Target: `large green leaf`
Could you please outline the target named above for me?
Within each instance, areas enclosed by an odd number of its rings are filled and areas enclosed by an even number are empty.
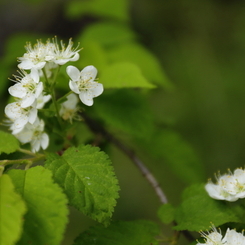
[[[51,170],[53,173],[55,181],[63,188],[69,199],[71,205],[75,206],[80,211],[96,220],[105,224],[109,223],[118,195],[119,186],[109,159],[107,155],[103,152],[99,151],[99,148],[88,145],[80,145],[78,148],[72,147],[65,151],[65,152],[61,157],[54,154],[48,154],[45,167]]]
[[[71,18],[77,18],[87,14],[95,16],[114,18],[120,20],[128,20],[129,18],[128,10],[129,6],[129,1],[127,0],[116,0],[118,1],[110,0],[102,0],[104,1],[98,0],[80,1],[75,0],[77,1],[69,1],[67,7],[65,8],[68,16]]]
[[[211,223],[213,223],[216,227],[229,222],[242,222],[242,219],[240,217],[239,210],[235,208],[231,209],[227,202],[215,200],[209,197],[204,188],[203,184],[198,184],[188,187],[185,191],[183,197],[183,201],[180,206],[176,209],[175,216],[175,221],[177,222],[177,226],[173,227],[177,230],[182,230],[197,231],[209,229]]]
[[[106,88],[154,88],[155,86],[149,82],[148,81],[143,75],[140,69],[136,64],[128,62],[120,62],[109,65],[105,68],[105,69],[101,71],[100,76],[100,81],[104,86]]]
[[[150,81],[158,84],[165,87],[166,88],[171,88],[172,86],[169,81],[164,72],[164,71],[156,57],[149,51],[141,45],[140,44],[135,42],[130,42],[132,43],[127,43],[122,45],[114,46],[116,47],[108,51],[108,56],[110,61],[113,62],[128,62],[136,64],[141,70],[142,74]]]
[[[0,245],[14,245],[21,236],[23,221],[23,217],[26,211],[26,207],[24,202],[20,196],[20,195],[15,192],[13,183],[8,175],[5,174],[0,177]]]
[[[145,244],[157,245],[159,244],[155,237],[159,234],[159,227],[154,223],[149,221],[139,220],[134,221],[128,221],[130,222],[124,221],[116,222],[112,224],[107,228],[98,225],[91,228],[80,235],[75,241],[74,245],[133,245],[147,245]]]
[[[115,22],[98,22],[100,23],[93,24],[88,26],[81,34],[77,39],[77,41],[80,41],[82,46],[84,42],[85,43],[92,42],[97,42],[104,48],[109,48],[128,42],[130,42],[136,39],[136,36],[134,32],[127,25]]]
[[[152,137],[148,142],[137,142],[140,144],[144,145],[151,154],[155,157],[159,158],[163,158],[175,174],[187,183],[201,182],[205,180],[204,170],[203,165],[198,156],[191,145],[186,141],[176,132],[174,130],[157,128]],[[151,143],[154,142],[154,144]]]
[[[48,170],[40,166],[36,166],[26,171],[22,170],[10,170],[8,173],[12,179],[17,191],[22,197],[25,200],[28,210],[25,216],[24,231],[21,239],[18,244],[23,245],[29,244],[42,245],[46,244],[53,245],[57,245],[61,242],[68,218],[67,219],[68,212],[67,203],[67,199],[62,190],[57,184],[53,182],[51,171]]]
[[[15,152],[18,148],[19,150],[19,142],[12,134],[2,131],[0,131],[0,154],[3,153],[7,153],[7,154]]]
[[[154,127],[153,115],[150,110],[148,102],[145,96],[144,96],[138,91],[133,90],[129,89],[121,89],[105,94],[99,98],[94,109],[99,118],[103,120],[108,126],[110,128],[122,131],[127,133],[133,136],[136,136],[141,139],[148,137],[152,134]]]

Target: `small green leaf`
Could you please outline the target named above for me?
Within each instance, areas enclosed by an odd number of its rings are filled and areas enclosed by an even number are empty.
[[[76,40],[80,41],[82,45],[83,43],[96,42],[104,48],[110,48],[114,46],[116,46],[123,43],[130,42],[136,39],[136,36],[133,30],[130,29],[127,25],[116,22],[101,22],[91,25],[89,25],[81,34]]]
[[[26,211],[26,207],[24,202],[20,196],[20,195],[15,192],[13,183],[8,175],[4,174],[5,175],[0,176],[0,245],[14,245],[21,236],[23,221],[23,217]]]
[[[110,161],[104,152],[99,151],[99,148],[95,147],[80,145],[78,148],[72,147],[65,151],[65,152],[61,157],[54,154],[48,154],[45,167],[51,170],[53,173],[55,181],[63,188],[69,199],[71,205],[72,205],[85,214],[96,220],[105,224],[108,224],[112,215],[118,194],[119,189],[117,180]]]
[[[154,223],[149,221],[139,220],[134,221],[124,221],[116,222],[112,224],[106,228],[102,226],[98,225],[91,228],[80,235],[75,241],[74,245],[133,245],[147,245],[145,244],[157,245],[159,244],[155,237],[159,234],[159,227]]]
[[[0,154],[4,153],[8,153],[6,154],[12,153],[19,149],[19,142],[12,134],[2,131],[0,131]]]
[[[100,83],[102,83],[103,84],[105,88],[154,88],[155,86],[147,81],[147,80],[143,75],[139,67],[133,63],[127,62],[120,62],[107,66],[102,72],[101,70],[100,79]]]
[[[141,45],[138,43],[134,42],[130,42],[125,44],[116,46],[112,49],[108,51],[109,60],[112,62],[128,62],[133,63],[138,66],[141,70],[142,74],[146,77],[146,79],[150,81],[158,84],[165,87],[166,88],[171,88],[172,86],[170,82],[164,73],[164,71],[156,57],[149,51]]]
[[[174,221],[174,207],[170,204],[168,203],[163,205],[159,208],[158,212],[158,216],[160,219],[164,224],[168,224]]]
[[[238,216],[240,215],[236,211],[236,209],[231,209],[227,202],[215,200],[208,196],[204,188],[203,184],[197,184],[187,188],[184,193],[183,196],[184,199],[181,205],[176,210],[175,216],[175,220],[178,225],[174,227],[177,230],[182,230],[197,231],[209,229],[211,223],[215,224],[216,227],[229,222],[241,222],[241,220]]]
[[[152,134],[154,127],[153,115],[152,115],[147,99],[139,91],[135,91],[130,89],[118,89],[120,90],[111,91],[98,98],[98,102],[94,108],[95,111],[98,116],[105,121],[109,128],[120,130],[129,134],[135,136],[139,137],[140,139],[148,137]]]
[[[17,191],[22,197],[25,200],[28,210],[27,214],[25,215],[24,232],[21,239],[18,244],[19,245],[33,244],[38,245],[42,245],[46,244],[53,245],[57,245],[61,242],[68,218],[67,198],[63,193],[61,189],[57,184],[53,183],[52,175],[50,171],[40,166],[36,166],[26,171],[20,170],[10,170],[8,173],[12,179]]]
[[[129,20],[129,15],[128,11],[129,7],[129,1],[127,0],[116,0],[118,1],[110,0],[90,0],[88,1],[69,1],[67,7],[65,8],[67,13],[67,16],[71,18],[77,18],[87,14],[95,16],[105,17],[110,18],[114,18],[120,20]]]

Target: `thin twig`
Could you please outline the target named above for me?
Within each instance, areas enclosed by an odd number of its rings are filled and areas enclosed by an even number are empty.
[[[84,113],[81,113],[82,116],[84,120],[88,126],[91,130],[93,132],[96,134],[101,134],[101,135],[112,143],[119,149],[126,154],[139,169],[143,175],[147,180],[153,188],[159,198],[161,203],[165,204],[168,202],[166,197],[164,193],[156,179],[153,175],[140,159],[134,152],[133,150],[132,150],[117,139],[107,131],[106,132],[105,128],[100,125],[93,120]]]

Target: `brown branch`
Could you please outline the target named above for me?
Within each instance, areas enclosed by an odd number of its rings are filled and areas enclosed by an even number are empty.
[[[107,131],[106,132],[105,128],[100,125],[99,124],[84,113],[81,113],[82,116],[85,122],[93,133],[102,135],[103,137],[112,143],[120,150],[132,160],[132,161],[138,168],[153,188],[159,198],[161,203],[165,204],[168,202],[166,197],[164,193],[156,179],[153,175],[140,159],[134,152],[134,151],[129,148]]]

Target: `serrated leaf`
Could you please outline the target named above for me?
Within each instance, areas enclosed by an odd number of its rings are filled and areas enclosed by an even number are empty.
[[[238,213],[236,213],[236,209],[231,209],[229,205],[226,202],[222,201],[215,200],[209,197],[204,188],[204,184],[195,185],[188,187],[185,191],[184,195],[184,199],[181,205],[176,210],[175,217],[175,221],[179,224],[173,228],[177,230],[182,230],[197,231],[209,229],[211,223],[215,224],[216,227],[229,222],[241,222],[241,220]]]
[[[174,221],[174,211],[175,211],[173,206],[170,204],[169,203],[162,205],[158,210],[158,216],[160,219],[164,224],[168,224]]]
[[[8,153],[6,154],[12,153],[19,149],[19,142],[12,134],[2,131],[0,131],[0,154],[4,153]]]
[[[133,245],[147,245],[145,244],[157,245],[159,244],[155,237],[159,234],[159,228],[156,223],[148,221],[140,220],[134,221],[124,221],[116,222],[112,224],[106,228],[102,226],[95,226],[86,231],[79,236],[75,241],[74,245]]]
[[[103,152],[99,151],[99,148],[88,145],[80,145],[78,148],[72,147],[65,151],[65,153],[61,156],[48,154],[45,167],[51,170],[53,173],[55,181],[63,188],[69,199],[71,205],[72,205],[85,214],[96,220],[105,224],[108,224],[112,215],[118,194],[119,189],[117,180],[109,159],[107,155]]]
[[[88,1],[69,1],[67,7],[65,8],[68,16],[71,18],[77,18],[82,16],[86,14],[97,16],[113,18],[120,20],[128,20],[129,16],[128,12],[129,4],[128,0],[116,0],[118,1],[110,0],[92,0]]]
[[[15,192],[13,182],[12,184],[11,178],[5,174],[0,177],[0,245],[14,245],[21,236],[23,221],[23,217],[26,211],[26,206],[20,195]]]
[[[170,82],[164,73],[163,68],[161,67],[159,62],[155,56],[149,51],[141,45],[138,43],[134,42],[130,42],[122,45],[119,45],[112,49],[108,51],[109,60],[112,62],[128,62],[136,64],[141,70],[146,79],[150,81],[158,84],[165,87],[166,88],[171,88],[172,86]]]
[[[102,83],[105,88],[155,88],[155,85],[151,84],[147,80],[143,75],[139,67],[133,63],[127,62],[118,62],[113,64],[106,67],[100,74],[100,83]]]
[[[80,43],[96,42],[104,48],[110,48],[117,45],[135,40],[136,38],[135,31],[131,30],[129,26],[116,22],[101,22],[94,24],[90,25],[82,32],[80,37],[78,37],[78,41],[82,42]]]
[[[52,175],[50,171],[40,166],[39,166],[28,169],[27,171],[21,170],[10,170],[8,173],[12,179],[17,191],[22,197],[25,200],[28,210],[25,216],[24,232],[18,245],[24,245],[29,244],[42,245],[46,244],[53,245],[57,245],[61,242],[68,218],[67,198],[66,197],[59,186],[53,182]]]
[[[142,139],[147,137],[152,134],[154,126],[153,117],[147,99],[139,91],[135,91],[130,89],[121,89],[105,94],[98,99],[98,102],[94,108],[95,111],[98,116],[105,121],[108,127],[123,131],[131,135],[136,136]]]

